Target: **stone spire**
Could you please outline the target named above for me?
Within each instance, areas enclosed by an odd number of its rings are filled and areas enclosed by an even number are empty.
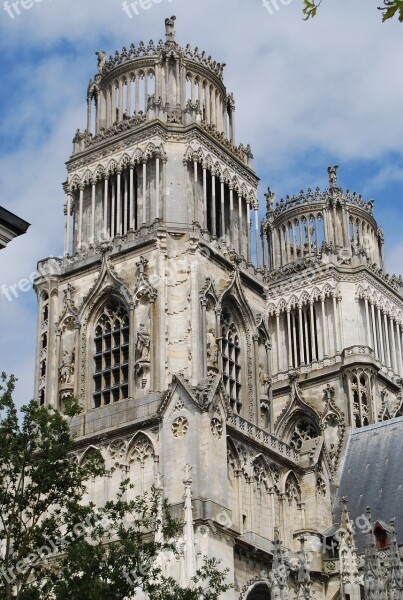
[[[279,535],[279,529],[276,527],[274,531],[273,552],[273,557],[272,570],[270,576],[272,584],[272,598],[280,600],[288,600],[289,596],[289,585],[288,587],[289,570],[284,559],[284,550]]]
[[[339,555],[340,563],[341,590],[344,596],[347,592],[353,598],[360,598],[360,580],[358,566],[358,561],[353,526],[350,519],[348,508],[348,500],[344,496],[341,501],[342,506],[342,510],[339,535],[340,539]]]
[[[388,587],[391,600],[403,600],[403,565],[400,557],[396,534],[395,523],[394,519],[390,521],[391,529],[390,551],[389,560],[389,567],[387,581],[388,579]]]
[[[366,600],[388,600],[379,557],[375,542],[375,538],[373,532],[373,525],[370,508],[367,508],[367,519],[370,526],[367,534],[365,558],[364,585]]]
[[[185,475],[183,482],[185,486],[184,507],[184,521],[183,544],[183,548],[185,568],[185,573],[186,583],[189,584],[190,580],[195,574],[197,566],[196,561],[195,541],[193,515],[192,502],[192,493],[191,489],[192,481],[191,475],[192,467],[187,464],[184,469]]]
[[[299,566],[297,580],[297,600],[313,600],[312,591],[312,587],[308,563],[308,559],[307,555],[305,551],[305,538],[301,536],[300,540],[301,548],[299,554]]]

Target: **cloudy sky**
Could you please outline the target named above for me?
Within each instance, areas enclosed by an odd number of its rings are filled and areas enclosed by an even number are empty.
[[[401,64],[403,45],[403,24],[394,21],[382,25],[377,0],[324,0],[317,18],[307,23],[301,20],[301,0],[268,0],[268,9],[258,0],[142,0],[127,15],[120,0],[22,0],[25,8],[0,1],[0,108],[0,204],[32,223],[28,233],[1,252],[0,281],[1,370],[15,373],[19,379],[16,397],[20,403],[32,398],[36,315],[36,300],[33,291],[22,292],[10,303],[4,290],[35,272],[37,259],[61,254],[63,243],[63,183],[66,175],[64,163],[71,153],[73,135],[77,128],[85,129],[87,83],[97,70],[96,50],[104,50],[109,54],[127,45],[164,37],[164,18],[176,13],[177,41],[203,49],[217,61],[226,62],[225,78],[228,89],[234,92],[237,102],[237,142],[250,143],[255,154],[255,168],[261,179],[260,199],[268,184],[280,197],[310,187],[327,187],[327,165],[339,164],[339,184],[376,200],[376,216],[385,229],[389,272],[403,273],[402,193],[403,183],[403,75]]]

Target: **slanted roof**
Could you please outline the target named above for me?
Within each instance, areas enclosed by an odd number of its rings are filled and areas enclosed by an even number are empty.
[[[30,224],[25,221],[9,211],[3,207],[0,206],[0,249],[3,248],[14,238],[24,234],[27,230],[29,228]]]
[[[365,541],[365,534],[360,530],[359,523],[365,521],[358,518],[365,516],[366,508],[370,507],[374,524],[378,521],[389,523],[392,518],[396,518],[396,524],[398,544],[403,546],[403,417],[351,431],[343,466],[340,485],[336,499],[337,521],[340,513],[340,501],[344,496],[348,498],[348,505],[351,518],[355,526],[357,547],[359,552],[364,551]]]

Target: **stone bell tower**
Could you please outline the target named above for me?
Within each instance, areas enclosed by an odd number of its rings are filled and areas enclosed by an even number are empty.
[[[359,428],[403,415],[403,280],[385,273],[382,232],[374,217],[373,202],[339,188],[336,166],[328,169],[329,187],[278,201],[269,189],[266,218],[259,227],[257,189],[250,145],[235,144],[235,98],[224,86],[223,65],[197,49],[176,42],[175,16],[165,20],[166,41],[135,44],[107,58],[104,51],[97,52],[98,72],[88,86],[87,127],[75,135],[65,183],[64,257],[40,261],[35,287],[39,301],[35,395],[39,403],[63,411],[66,399],[73,395],[80,399],[84,412],[73,421],[78,461],[83,461],[97,447],[104,458],[107,477],[93,481],[88,495],[99,505],[114,497],[122,480],[129,477],[138,496],[156,485],[184,523],[178,557],[164,557],[164,573],[186,586],[205,556],[221,558],[234,587],[223,599],[264,600],[271,598],[336,599],[342,578],[357,576],[320,551],[332,524],[332,510],[350,428]],[[349,537],[341,541],[355,552]]]
[[[227,393],[237,414],[254,418],[259,411],[260,393],[251,377],[255,370],[246,340],[242,349],[237,327],[243,311],[260,336],[254,344],[262,348],[265,365],[267,360],[267,340],[263,320],[258,327],[241,289],[243,277],[254,294],[263,294],[263,284],[256,280],[252,257],[251,210],[255,211],[255,234],[256,241],[258,203],[256,194],[258,179],[252,169],[251,147],[235,144],[235,100],[223,83],[224,66],[197,49],[183,48],[175,40],[175,16],[166,20],[166,42],[133,45],[107,58],[104,52],[98,51],[98,72],[88,86],[87,128],[74,136],[72,157],[67,161],[64,258],[41,261],[36,286],[39,305],[36,387],[38,402],[63,410],[64,400],[73,394],[81,400],[85,412],[73,423],[82,460],[93,445],[102,450],[108,471],[108,481],[95,483],[92,495],[100,503],[115,493],[123,468],[129,472],[138,493],[150,488],[156,477],[164,482],[164,496],[182,512],[185,488],[192,491],[195,523],[212,525],[200,538],[193,569],[199,564],[201,555],[221,556],[233,574],[232,539],[221,535],[223,521],[231,521],[226,485],[227,457],[226,447]],[[226,367],[224,381],[220,375],[223,360]],[[230,307],[236,305],[237,315],[234,320]]]

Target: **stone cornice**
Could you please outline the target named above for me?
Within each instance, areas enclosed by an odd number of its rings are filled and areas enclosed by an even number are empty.
[[[251,185],[257,187],[259,179],[252,169],[234,152],[238,150],[234,145],[233,149],[224,142],[221,136],[217,135],[195,123],[186,126],[171,124],[166,124],[161,121],[152,121],[140,124],[134,129],[128,129],[110,138],[104,139],[70,158],[66,163],[68,173],[71,174],[96,164],[107,158],[112,158],[118,153],[144,142],[150,141],[155,137],[159,138],[165,143],[172,141],[187,144],[194,140],[203,144],[220,159],[224,161]]]

